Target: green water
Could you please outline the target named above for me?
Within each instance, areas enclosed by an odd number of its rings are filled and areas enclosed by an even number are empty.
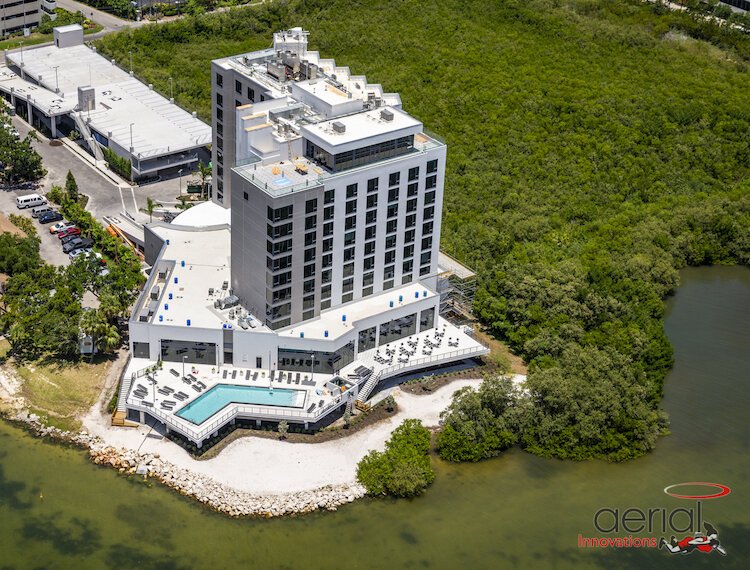
[[[231,520],[210,512],[165,489],[121,477],[113,471],[91,465],[82,453],[42,442],[5,425],[0,425],[0,568],[307,568],[522,568],[721,567],[747,568],[750,564],[749,438],[747,429],[750,369],[750,270],[743,268],[706,268],[686,270],[678,294],[668,301],[666,328],[675,349],[676,363],[667,383],[664,404],[672,419],[672,436],[660,440],[657,451],[640,460],[619,466],[595,462],[579,464],[540,459],[515,450],[499,459],[476,465],[438,465],[438,479],[425,496],[413,501],[362,501],[333,512],[281,520]],[[731,496],[704,503],[704,518],[716,526],[729,556],[694,554],[681,557],[654,550],[581,550],[576,547],[578,533],[593,537],[592,515],[601,506],[678,507],[692,504],[663,495],[665,485],[687,481],[713,481],[733,487]]]

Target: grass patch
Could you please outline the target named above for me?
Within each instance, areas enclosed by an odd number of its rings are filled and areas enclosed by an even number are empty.
[[[40,416],[46,423],[67,429],[76,429],[81,425],[76,418],[87,411],[96,401],[107,373],[112,362],[105,357],[92,363],[84,362],[69,365],[51,364],[37,362],[15,367],[15,371],[22,380],[21,394],[28,402],[32,411]]]
[[[0,364],[4,362],[9,351],[11,347],[10,343],[3,337],[0,341]]]

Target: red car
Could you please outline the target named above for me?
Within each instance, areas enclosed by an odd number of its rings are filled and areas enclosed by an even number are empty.
[[[72,236],[79,235],[81,234],[81,230],[79,228],[75,227],[71,227],[61,231],[57,233],[57,235],[58,239],[62,239],[67,236]]]

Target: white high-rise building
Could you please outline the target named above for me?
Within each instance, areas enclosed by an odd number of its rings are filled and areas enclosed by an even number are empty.
[[[130,318],[131,361],[120,386],[120,416],[143,422],[149,415],[198,445],[235,419],[296,422],[314,428],[355,403],[364,408],[381,380],[408,372],[484,355],[489,351],[460,329],[441,319],[437,276],[446,146],[424,132],[421,122],[402,111],[400,98],[307,49],[307,32],[298,28],[274,34],[274,48],[212,62],[214,188],[212,201],[189,209],[170,224],[158,222],[145,227],[145,258],[152,267],[149,280]]]

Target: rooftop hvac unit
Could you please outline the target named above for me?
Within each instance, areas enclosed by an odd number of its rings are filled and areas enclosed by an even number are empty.
[[[155,285],[152,289],[150,294],[150,298],[158,301],[160,289],[158,285]]]
[[[333,130],[338,133],[344,133],[346,130],[346,125],[339,121],[336,121],[332,123]]]
[[[385,121],[392,121],[394,117],[394,115],[392,111],[388,109],[385,109],[381,110],[380,115],[381,119]]]

